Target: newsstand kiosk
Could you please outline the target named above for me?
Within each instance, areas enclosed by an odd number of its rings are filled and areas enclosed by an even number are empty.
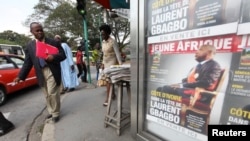
[[[133,136],[138,140],[203,141],[208,141],[208,125],[250,125],[250,18],[250,0],[150,0],[130,2],[131,38],[131,130]],[[200,98],[195,100],[193,96],[188,98],[174,95],[169,92],[159,91],[159,88],[174,84],[181,84],[183,78],[187,77],[190,69],[196,65],[195,54],[201,45],[212,45],[217,49],[213,59],[220,65],[221,71],[216,88],[209,91],[195,86],[191,92],[198,93]]]

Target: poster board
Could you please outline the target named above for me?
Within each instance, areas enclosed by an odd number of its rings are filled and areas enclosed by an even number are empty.
[[[250,114],[249,102],[250,100],[248,87],[250,82],[249,76],[250,72],[250,68],[248,60],[248,52],[250,47],[249,32],[241,24],[248,24],[250,20],[245,14],[250,8],[248,0],[239,1],[227,0],[197,0],[192,1],[186,0],[172,1],[150,0],[148,6],[148,19],[147,55],[147,88],[146,92],[147,98],[146,107],[146,120],[151,124],[156,124],[151,127],[158,127],[162,129],[166,128],[174,134],[182,133],[192,140],[207,140],[207,126],[210,124],[249,124],[249,120],[247,116],[243,116],[236,113],[237,109]],[[197,63],[195,56],[196,51],[204,44],[214,45],[216,49],[216,54],[214,58],[220,65],[223,70],[225,70],[225,74],[220,89],[215,91],[216,95],[210,108],[197,111],[198,107],[194,110],[187,104],[183,104],[183,97],[174,95],[157,90],[167,85],[182,83],[182,79],[186,77],[189,72]],[[169,136],[168,140],[181,140],[180,136]],[[156,132],[152,131],[154,134],[164,137],[164,133]],[[181,113],[185,108],[185,114]]]

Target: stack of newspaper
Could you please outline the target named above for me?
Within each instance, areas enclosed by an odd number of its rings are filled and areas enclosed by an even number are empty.
[[[115,83],[122,80],[123,81],[130,81],[130,64],[127,64],[123,65],[114,65],[109,68],[105,68],[104,70],[104,74],[108,77],[110,78],[112,83]]]

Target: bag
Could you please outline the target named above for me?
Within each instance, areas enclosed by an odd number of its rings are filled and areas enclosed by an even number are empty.
[[[102,87],[102,86],[106,86],[107,85],[107,81],[105,80],[100,79],[100,80],[97,81],[97,86]]]
[[[100,87],[108,85],[107,84],[107,80],[106,82],[105,76],[102,69],[99,69],[99,74],[98,78],[97,85],[98,86]]]

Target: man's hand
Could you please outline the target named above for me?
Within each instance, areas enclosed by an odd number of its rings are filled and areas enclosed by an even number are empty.
[[[71,70],[74,71],[75,67],[74,69],[74,65],[71,65]]]
[[[13,80],[14,83],[18,83],[23,81],[19,79],[21,78],[17,77]]]
[[[51,56],[50,53],[45,60],[48,62],[52,62],[54,58],[52,54]]]
[[[180,84],[172,84],[171,87],[176,88],[180,88]]]

